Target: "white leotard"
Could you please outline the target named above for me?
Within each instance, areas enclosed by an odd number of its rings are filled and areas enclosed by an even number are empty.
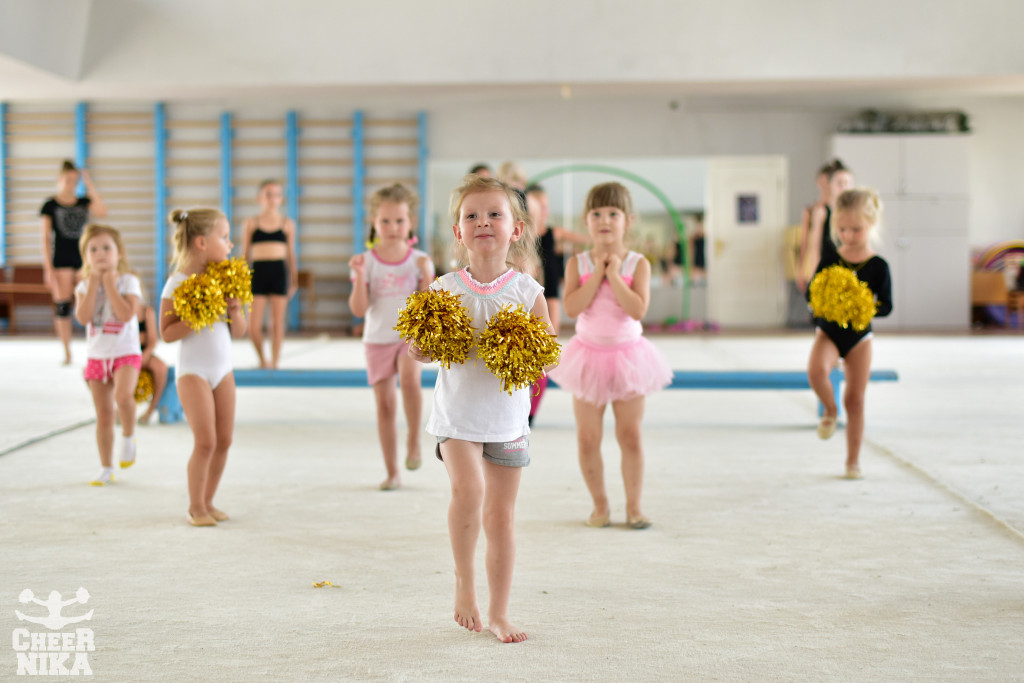
[[[177,361],[175,373],[176,383],[185,375],[197,375],[206,380],[211,388],[215,389],[224,378],[232,372],[230,331],[226,321],[221,320],[198,332],[193,332],[178,342]],[[160,297],[173,301],[174,289],[189,276],[179,272],[170,276]]]

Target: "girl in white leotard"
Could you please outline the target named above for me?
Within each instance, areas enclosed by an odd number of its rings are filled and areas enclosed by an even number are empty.
[[[194,526],[213,526],[228,519],[228,515],[214,506],[213,499],[226,463],[227,452],[232,440],[235,408],[235,385],[231,362],[231,339],[244,337],[247,327],[241,304],[237,299],[227,299],[227,320],[220,320],[197,334],[174,313],[173,297],[176,287],[191,275],[204,272],[209,263],[225,260],[231,252],[230,226],[224,214],[214,209],[175,210],[171,212],[169,220],[175,231],[175,271],[169,278],[163,290],[160,309],[160,333],[166,343],[181,341],[176,368],[176,384],[179,397],[194,437],[194,448],[187,467],[190,504],[187,521]]]

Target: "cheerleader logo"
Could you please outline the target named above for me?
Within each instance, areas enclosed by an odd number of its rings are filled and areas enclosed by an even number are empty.
[[[77,616],[65,616],[61,614],[65,607],[75,604],[86,604],[91,596],[83,586],[76,591],[73,599],[63,600],[60,592],[52,591],[46,600],[39,600],[30,589],[23,590],[17,599],[23,604],[34,603],[47,609],[48,613],[44,616],[32,616],[15,609],[17,620],[46,627],[50,631],[34,631],[24,627],[15,628],[12,635],[12,645],[17,655],[18,665],[17,675],[93,675],[88,660],[88,653],[95,650],[92,628],[77,628],[73,631],[62,631],[68,625],[91,620],[94,609]]]

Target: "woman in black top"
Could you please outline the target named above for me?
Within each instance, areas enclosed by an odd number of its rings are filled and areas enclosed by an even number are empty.
[[[55,307],[55,329],[63,345],[65,353],[65,364],[71,364],[70,344],[72,331],[71,320],[74,288],[78,269],[82,266],[79,244],[79,239],[90,218],[105,218],[108,212],[85,169],[80,172],[73,162],[65,159],[58,180],[58,191],[56,195],[47,199],[40,210],[44,281],[51,289]],[[83,182],[87,193],[83,196],[77,196],[76,189],[80,178]]]
[[[861,477],[859,454],[864,432],[864,398],[871,371],[872,333],[870,325],[864,330],[858,331],[815,316],[816,333],[808,365],[809,382],[825,409],[818,428],[818,437],[828,439],[835,432],[838,412],[829,374],[842,357],[846,384],[843,400],[847,413],[846,438],[847,445],[846,478],[857,479]],[[854,272],[860,280],[868,285],[876,302],[876,316],[887,316],[892,310],[891,276],[887,263],[874,253],[869,243],[869,234],[877,226],[881,212],[881,203],[876,193],[868,188],[843,192],[837,199],[833,216],[840,244],[834,256],[822,258],[817,268],[818,272],[837,264]]]
[[[827,203],[817,203],[810,208],[810,227],[805,240],[802,240],[802,245],[798,275],[815,272],[818,264],[823,258],[833,258],[836,250],[835,233],[832,227],[832,212],[838,197],[845,191],[853,187],[853,173],[836,158],[828,167],[828,188],[829,198]]]

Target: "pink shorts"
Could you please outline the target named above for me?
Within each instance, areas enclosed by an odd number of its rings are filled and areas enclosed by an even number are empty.
[[[84,379],[87,381],[96,380],[105,383],[112,380],[115,371],[121,367],[128,365],[140,370],[141,368],[142,355],[130,355],[111,359],[88,359],[84,372]]]
[[[400,341],[390,344],[381,344],[365,343],[364,348],[366,357],[368,384],[371,386],[398,373],[398,360],[400,356],[407,353],[408,343],[404,341]]]

